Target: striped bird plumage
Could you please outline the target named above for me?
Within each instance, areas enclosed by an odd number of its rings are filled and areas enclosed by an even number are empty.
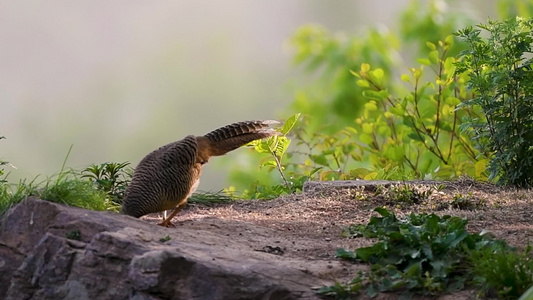
[[[139,217],[151,213],[164,211],[172,208],[176,208],[172,215],[160,224],[166,226],[170,223],[170,219],[184,206],[187,200],[197,187],[203,164],[207,163],[210,157],[222,155],[254,140],[265,138],[279,133],[269,126],[280,123],[268,120],[270,121],[249,121],[234,123],[215,130],[203,136],[188,136],[181,140],[163,146],[144,157],[134,171],[132,181],[127,188],[121,212],[130,216]]]

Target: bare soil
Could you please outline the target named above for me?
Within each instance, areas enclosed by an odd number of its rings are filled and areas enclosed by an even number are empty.
[[[335,261],[335,249],[342,248],[352,250],[358,247],[371,245],[371,241],[363,238],[349,239],[341,235],[342,229],[351,224],[367,223],[375,207],[386,206],[400,216],[413,212],[418,213],[423,212],[456,216],[468,219],[468,230],[473,233],[478,233],[482,230],[487,230],[497,238],[506,240],[511,245],[522,248],[533,241],[533,194],[531,190],[502,188],[489,184],[481,183],[466,179],[451,182],[418,181],[389,185],[371,184],[364,187],[348,186],[336,187],[327,185],[321,188],[306,189],[304,193],[285,196],[272,200],[240,200],[229,203],[210,206],[191,205],[172,220],[178,231],[181,226],[203,229],[208,228],[215,233],[228,236],[229,240],[245,244],[255,251],[261,251],[273,254],[312,260]],[[340,277],[336,279],[349,279],[361,266],[353,268],[347,263],[344,272],[331,275]],[[405,187],[407,183],[420,193],[402,198],[401,189]],[[147,221],[157,223],[161,221],[161,213],[144,217]],[[460,208],[452,206],[454,202],[462,205]]]

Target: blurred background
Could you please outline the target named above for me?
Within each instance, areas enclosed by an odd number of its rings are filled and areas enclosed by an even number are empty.
[[[180,139],[189,134],[200,135],[232,122],[254,119],[276,119],[286,116],[283,112],[292,100],[302,72],[292,64],[294,52],[286,42],[302,24],[320,24],[333,32],[356,34],[369,27],[395,28],[397,20],[396,13],[409,4],[409,0],[337,1],[300,0],[248,1],[243,0],[217,1],[78,1],[3,1],[0,6],[0,134],[8,139],[0,141],[0,157],[18,167],[10,170],[9,181],[16,182],[21,178],[48,177],[59,171],[69,149],[73,145],[66,167],[82,169],[91,164],[130,161],[133,167],[149,152],[164,144]],[[240,157],[236,152],[214,159],[205,167],[200,190],[218,190],[227,185],[225,166]],[[475,20],[482,22],[495,14],[495,1],[442,1],[443,8],[467,13]]]

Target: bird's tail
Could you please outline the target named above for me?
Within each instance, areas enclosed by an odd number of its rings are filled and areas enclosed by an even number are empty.
[[[281,123],[273,120],[266,120],[264,121],[247,121],[235,123],[222,127],[206,134],[205,136],[210,142],[210,151],[212,156],[219,156],[244,145],[252,141],[269,137],[280,133],[271,127],[275,126]]]

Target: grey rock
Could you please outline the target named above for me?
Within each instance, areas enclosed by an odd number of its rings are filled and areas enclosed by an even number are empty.
[[[10,210],[1,220],[0,243],[0,299],[18,300],[23,299],[110,299],[114,300],[127,299],[143,300],[172,299],[318,299],[311,287],[333,283],[320,276],[320,263],[255,251],[236,242],[232,244],[227,236],[220,236],[193,228],[163,228],[138,219],[109,212],[96,212],[52,203],[31,197]],[[171,241],[163,243],[158,239],[170,235]],[[332,271],[330,263],[323,268]],[[314,269],[312,273],[301,270]]]

